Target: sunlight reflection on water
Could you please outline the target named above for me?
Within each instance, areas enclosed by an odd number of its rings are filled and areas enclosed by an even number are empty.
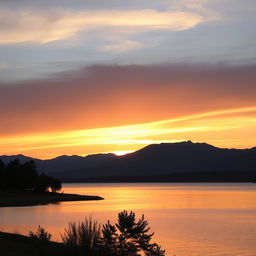
[[[105,223],[109,219],[115,222],[118,212],[125,209],[135,211],[138,217],[143,213],[149,222],[151,230],[155,232],[155,240],[167,250],[167,255],[186,256],[234,256],[256,256],[256,186],[252,184],[179,184],[165,183],[109,184],[81,184],[64,184],[64,192],[69,193],[75,193],[93,195],[100,195],[106,199],[102,201],[70,202],[41,206],[12,208],[8,207],[0,209],[0,230],[27,234],[29,230],[35,230],[39,224],[43,226],[54,235],[55,240],[59,240],[59,233],[63,231],[69,221],[80,221],[90,214],[101,223]]]

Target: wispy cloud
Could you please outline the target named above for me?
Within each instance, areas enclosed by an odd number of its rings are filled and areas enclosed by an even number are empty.
[[[127,40],[124,40],[117,43],[106,45],[102,47],[101,48],[102,51],[107,52],[115,52],[120,53],[125,52],[131,50],[132,50],[147,46],[145,44],[140,42]]]
[[[8,64],[4,63],[0,63],[0,69],[6,69],[8,66]]]
[[[46,43],[58,40],[62,40],[71,38],[81,31],[103,28],[110,30],[113,28],[130,28],[128,33],[135,33],[153,30],[159,30],[164,29],[172,31],[180,31],[190,29],[207,20],[206,18],[194,12],[188,11],[169,11],[161,12],[153,9],[141,10],[136,10],[94,11],[79,11],[56,9],[41,11],[29,9],[16,11],[5,9],[0,9],[0,44],[8,44],[28,42]]]

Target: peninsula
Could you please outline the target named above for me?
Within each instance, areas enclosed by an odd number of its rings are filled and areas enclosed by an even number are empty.
[[[69,201],[77,201],[98,200],[102,200],[105,199],[99,196],[73,194],[57,193],[45,192],[45,193],[23,192],[14,192],[0,191],[0,207],[10,207],[27,206],[31,206],[48,204],[52,204]]]
[[[60,180],[48,175],[46,175],[42,172],[43,173],[38,174],[36,165],[32,160],[22,163],[17,159],[5,164],[0,160],[0,207],[21,206],[30,206],[69,201],[101,200],[104,198],[97,196],[82,195],[74,194],[66,194],[61,191],[62,187],[62,184]]]

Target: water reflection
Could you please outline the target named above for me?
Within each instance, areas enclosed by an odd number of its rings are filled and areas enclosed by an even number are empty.
[[[167,255],[188,256],[197,256],[201,255],[216,256],[224,255],[255,256],[256,248],[255,238],[256,234],[256,188],[254,184],[64,184],[64,191],[68,193],[75,193],[93,195],[100,195],[106,199],[102,201],[72,202],[65,202],[58,205],[48,205],[32,207],[8,208],[0,208],[0,229],[15,232],[26,233],[30,230],[35,230],[38,224],[43,226],[54,235],[54,239],[59,240],[59,234],[69,221],[80,221],[90,214],[104,224],[107,220],[116,221],[117,213],[125,209],[134,211],[139,215],[144,214],[155,234],[156,241],[167,249]]]

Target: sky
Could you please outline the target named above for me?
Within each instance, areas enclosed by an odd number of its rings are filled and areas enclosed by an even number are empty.
[[[103,152],[112,152],[122,154],[136,150],[153,143],[188,141],[205,142],[219,147],[232,148],[247,148],[256,147],[256,0],[139,0],[133,1],[103,0],[0,0],[0,155],[22,154],[43,159],[51,158],[61,155],[85,155]]]

